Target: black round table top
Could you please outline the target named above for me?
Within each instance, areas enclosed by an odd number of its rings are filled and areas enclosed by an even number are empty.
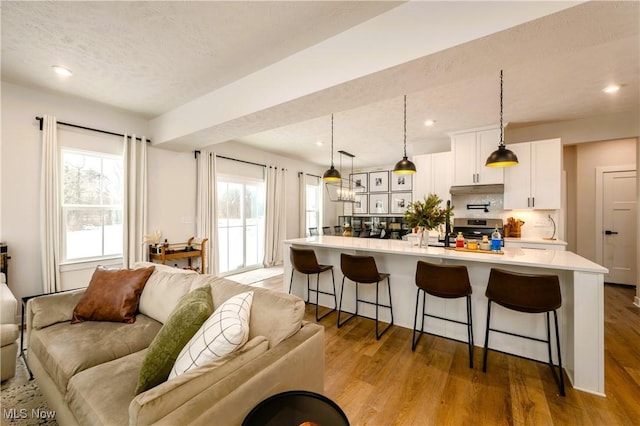
[[[247,415],[242,424],[244,426],[343,426],[349,426],[349,421],[345,414],[337,404],[323,395],[308,391],[288,391],[271,396],[260,403]]]

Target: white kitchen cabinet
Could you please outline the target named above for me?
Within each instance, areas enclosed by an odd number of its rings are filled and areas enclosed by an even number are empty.
[[[427,154],[417,155],[413,157],[413,161],[416,166],[417,171],[414,176],[413,191],[413,200],[422,200],[431,193],[438,195],[443,201],[443,208],[446,204],[446,200],[450,200],[450,195],[449,191],[452,184],[453,173],[452,170],[452,152],[443,152],[441,153]]]
[[[503,172],[503,168],[490,168],[485,166],[486,160],[491,153],[497,149],[500,141],[500,128],[496,128],[462,133],[452,135],[453,171],[453,185],[500,184],[504,182]]]
[[[561,209],[561,196],[562,150],[560,138],[540,141],[512,144],[506,146],[518,156],[519,163],[512,167],[505,168],[504,183],[505,187],[504,198],[504,209],[531,209],[552,210]]]

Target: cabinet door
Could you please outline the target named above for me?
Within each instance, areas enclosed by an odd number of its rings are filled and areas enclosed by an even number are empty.
[[[416,166],[416,173],[413,177],[413,200],[423,200],[425,196],[426,196],[434,190],[432,159],[431,158],[433,154],[422,154],[413,156],[412,160]]]
[[[542,209],[549,210],[561,208],[561,174],[562,168],[561,159],[562,155],[561,140],[559,139],[531,142],[531,187],[532,207],[536,209]]]
[[[471,185],[475,184],[475,176],[477,168],[476,137],[476,132],[454,135],[452,141],[453,163],[453,185]]]
[[[452,185],[453,174],[452,159],[453,157],[452,152],[445,152],[441,153],[432,154],[433,186],[432,192],[439,196],[443,200],[442,207],[446,207],[446,201],[450,199],[450,188]]]
[[[479,177],[476,182],[478,184],[500,184],[504,182],[503,168],[493,168],[485,166],[486,161],[490,154],[498,148],[500,140],[500,128],[496,129],[491,129],[477,132],[476,140],[478,148],[477,147],[478,159],[477,172]]]
[[[508,144],[508,148],[514,152],[518,158],[519,163],[515,166],[504,168],[504,209],[524,209],[531,208],[531,150],[531,143]]]

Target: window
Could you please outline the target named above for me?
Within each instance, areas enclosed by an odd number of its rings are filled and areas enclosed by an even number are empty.
[[[321,194],[321,186],[319,180],[315,178],[315,182],[311,182],[307,181],[306,186],[306,228],[308,233],[309,228],[315,228],[319,229],[321,220],[320,213],[322,203]]]
[[[223,274],[248,268],[262,264],[264,252],[265,200],[265,187],[264,182],[241,177],[226,177],[218,177],[217,189],[218,215],[218,252],[219,272]]]
[[[121,157],[101,153],[62,149],[62,243],[61,248],[63,261],[74,261],[82,259],[121,256],[123,249],[123,162]]]

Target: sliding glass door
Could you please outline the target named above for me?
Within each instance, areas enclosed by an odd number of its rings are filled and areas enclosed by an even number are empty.
[[[264,251],[265,195],[265,189],[264,182],[246,178],[221,176],[218,180],[217,186],[218,218],[218,258],[220,274],[227,274],[262,265]]]

